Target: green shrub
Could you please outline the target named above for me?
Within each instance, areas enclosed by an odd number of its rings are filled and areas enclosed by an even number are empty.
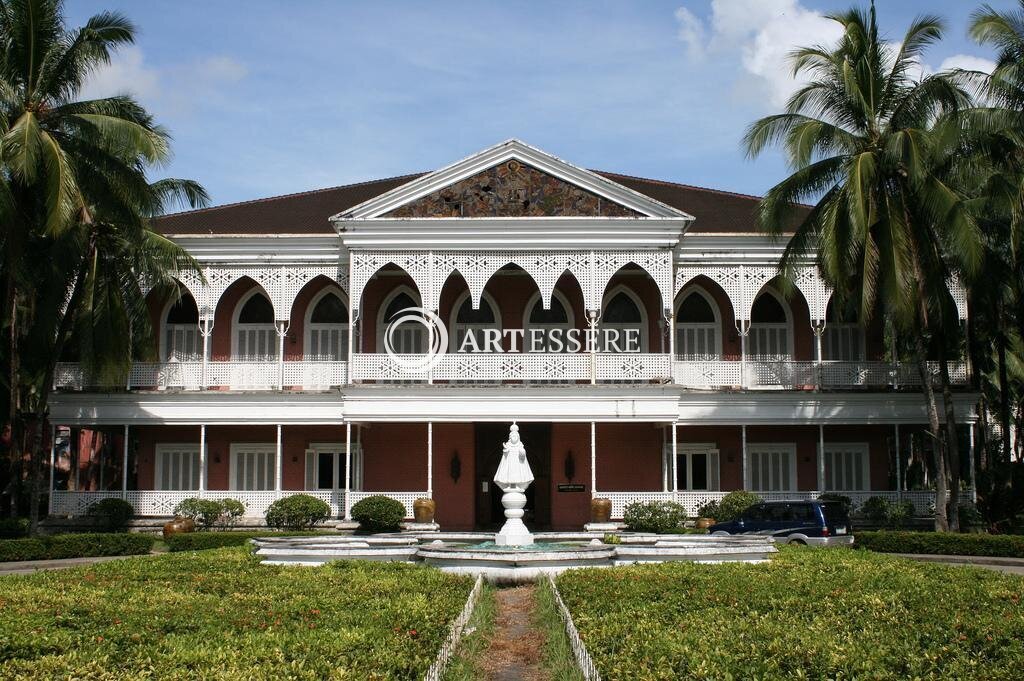
[[[869,550],[884,553],[904,553],[1024,558],[1024,536],[1016,535],[961,534],[951,533],[892,531],[857,531],[855,535],[855,546]]]
[[[267,526],[278,528],[283,528],[299,530],[309,529],[326,520],[330,517],[330,507],[326,502],[310,495],[302,494],[296,494],[278,500],[271,504],[265,514]]]
[[[891,504],[888,522],[889,528],[897,529],[905,526],[913,517],[915,513],[915,508],[912,502],[904,500]]]
[[[971,503],[961,503],[958,507],[958,514],[959,524],[962,529],[984,525],[984,520],[982,515],[975,505]]]
[[[401,502],[383,495],[374,495],[365,498],[353,505],[351,511],[352,518],[359,522],[361,529],[371,532],[389,532],[399,530],[401,521],[405,518],[406,510]]]
[[[567,570],[556,578],[557,585],[602,679],[1005,679],[1024,678],[1024,619],[1021,615],[1024,579],[985,570],[972,570],[901,560],[869,552],[840,549],[808,550],[784,547],[767,563],[756,565],[729,563],[712,566],[678,562],[589,570]]]
[[[719,522],[727,522],[737,519],[748,507],[759,503],[763,500],[758,495],[752,492],[741,490],[727,493],[719,502],[718,515],[714,518]]]
[[[236,499],[231,498],[221,499],[221,504],[223,512],[220,518],[220,522],[224,528],[230,528],[235,526],[239,518],[245,514],[246,508],[244,503]]]
[[[0,539],[13,539],[27,537],[29,524],[28,519],[22,518],[4,518],[0,520]]]
[[[866,499],[857,512],[873,524],[880,526],[885,526],[889,525],[892,510],[890,502],[883,497],[877,496],[873,496]]]
[[[841,504],[846,515],[848,515],[852,512],[853,506],[852,499],[848,496],[832,492],[825,492],[818,496],[818,501],[829,502],[836,502]]]
[[[173,513],[178,516],[192,519],[201,530],[210,530],[215,526],[226,527],[233,527],[237,521],[245,512],[245,505],[240,501],[233,499],[205,499],[192,497],[184,500],[173,508]]]
[[[718,519],[720,512],[720,503],[716,500],[712,500],[704,504],[697,509],[697,515],[699,518]]]
[[[149,535],[134,533],[84,533],[80,534],[66,534],[23,539],[0,540],[0,562],[59,559],[85,557],[147,554],[151,551],[155,538]]]
[[[688,517],[685,509],[680,503],[665,501],[653,501],[651,502],[634,502],[627,505],[624,512],[623,520],[629,529],[638,532],[647,532],[662,533],[679,528]]]
[[[170,552],[194,551],[212,549],[233,546],[245,546],[253,537],[264,536],[270,533],[248,532],[205,532],[203,533],[182,533],[169,536],[164,540]]]
[[[107,532],[123,532],[134,515],[134,509],[130,503],[122,499],[114,498],[106,498],[93,503],[89,506],[87,514],[96,518],[100,527]]]
[[[604,535],[602,539],[602,543],[610,545],[619,545],[623,542],[619,535],[609,533]]]

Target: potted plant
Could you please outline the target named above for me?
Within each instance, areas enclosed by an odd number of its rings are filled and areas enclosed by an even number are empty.
[[[719,505],[717,501],[712,500],[699,507],[697,511],[698,517],[695,522],[696,529],[706,529],[716,523],[716,516],[719,515]]]
[[[190,533],[195,530],[195,523],[191,518],[176,516],[171,520],[163,525],[162,534],[165,539],[175,534]]]
[[[415,522],[419,524],[430,524],[434,522],[434,516],[436,508],[435,500],[429,498],[417,498],[413,504],[413,509]]]
[[[591,501],[591,522],[597,524],[609,523],[612,507],[611,500],[606,498],[593,498]]]

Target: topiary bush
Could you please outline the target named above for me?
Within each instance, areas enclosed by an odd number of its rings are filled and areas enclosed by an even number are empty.
[[[399,530],[401,521],[406,517],[406,508],[401,502],[383,495],[374,495],[364,498],[353,505],[351,512],[352,518],[359,522],[361,529],[371,532],[390,532]]]
[[[305,494],[296,494],[278,500],[271,504],[265,515],[267,525],[271,527],[300,530],[309,529],[326,520],[330,517],[331,513],[329,505],[321,499]]]
[[[761,503],[762,499],[756,494],[752,492],[741,490],[727,493],[718,503],[718,514],[714,518],[719,522],[728,522],[736,519],[749,507],[756,504]]]
[[[638,532],[646,532],[663,533],[678,529],[687,518],[685,507],[678,503],[666,501],[654,501],[650,502],[634,502],[627,505],[624,512],[623,520],[629,529]]]
[[[97,524],[105,532],[120,532],[126,529],[130,520],[135,514],[134,509],[130,503],[122,499],[114,498],[106,498],[93,503],[88,507],[87,514],[97,519]]]
[[[201,530],[209,530],[215,526],[227,528],[232,527],[236,524],[238,518],[244,515],[246,507],[243,502],[235,499],[204,499],[192,497],[184,500],[174,507],[173,513],[178,516],[192,519]]]

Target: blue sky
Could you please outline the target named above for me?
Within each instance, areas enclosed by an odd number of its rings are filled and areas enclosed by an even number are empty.
[[[140,26],[139,40],[87,85],[90,96],[131,90],[174,135],[175,159],[161,174],[200,180],[219,204],[434,169],[512,136],[586,167],[759,195],[784,176],[785,165],[776,153],[747,161],[739,147],[743,129],[758,117],[778,110],[793,85],[782,62],[792,46],[828,41],[834,29],[822,14],[850,7],[852,0],[735,0],[500,2],[302,2],[178,0],[69,0],[68,23],[77,26],[99,10],[118,9]],[[947,38],[927,54],[921,69],[935,70],[951,65],[985,68],[992,53],[972,43],[966,35],[968,16],[979,3],[962,0],[878,0],[880,20],[887,37],[897,39],[914,15],[935,11],[947,20]],[[1015,0],[988,0],[996,8],[1014,8]]]

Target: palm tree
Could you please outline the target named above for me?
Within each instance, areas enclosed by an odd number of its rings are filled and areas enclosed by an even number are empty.
[[[932,437],[936,488],[936,529],[947,530],[946,485],[950,457],[955,460],[956,437],[947,437],[943,448],[932,378],[926,364],[928,336],[941,332],[941,316],[935,314],[939,301],[946,297],[951,273],[974,273],[982,254],[978,230],[959,193],[933,173],[933,157],[943,142],[935,124],[971,103],[967,92],[942,75],[914,78],[918,60],[927,47],[941,39],[943,24],[937,16],[921,16],[910,25],[900,44],[893,46],[880,37],[873,3],[867,12],[856,9],[828,17],[842,25],[843,33],[838,45],[805,47],[792,53],[793,75],[806,74],[811,80],[791,97],[784,113],[762,118],[750,126],[744,140],[748,155],[755,157],[770,145],[782,145],[794,172],[767,193],[760,205],[760,222],[769,233],[780,236],[797,221],[781,262],[782,273],[790,272],[797,261],[813,253],[825,280],[832,286],[838,299],[856,304],[862,325],[881,313],[903,337],[910,339],[918,362]],[[815,204],[801,219],[795,209],[804,200]]]
[[[135,28],[122,14],[102,12],[74,31],[65,28],[62,0],[0,0],[0,220],[3,224],[1,272],[4,288],[2,323],[6,331],[3,355],[12,468],[20,468],[25,449],[37,458],[40,439],[35,433],[26,441],[26,423],[33,423],[37,434],[45,417],[52,365],[73,329],[84,338],[83,326],[90,326],[94,338],[104,329],[120,329],[131,322],[140,323],[132,284],[141,276],[158,276],[190,262],[183,252],[148,229],[148,221],[175,194],[198,206],[206,196],[194,183],[171,181],[151,185],[146,170],[169,159],[169,135],[128,95],[78,102],[76,98],[90,73],[108,63],[113,49],[134,42]],[[128,362],[124,340],[133,336],[108,334],[90,356],[102,364]],[[23,346],[33,350],[31,358],[24,355]],[[51,350],[43,359],[38,353]]]

